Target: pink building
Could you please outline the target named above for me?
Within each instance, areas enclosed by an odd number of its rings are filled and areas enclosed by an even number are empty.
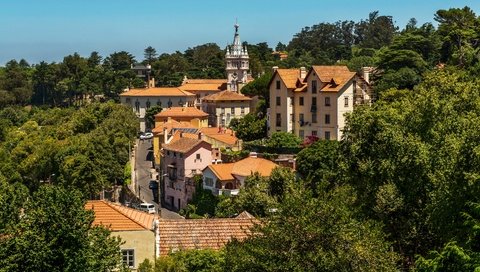
[[[173,209],[181,209],[185,207],[187,203],[192,197],[195,190],[195,186],[193,178],[197,174],[201,175],[204,168],[211,164],[212,158],[212,145],[200,139],[201,135],[196,139],[182,137],[167,144],[163,144],[162,161],[162,168],[164,175],[164,191],[162,196],[166,204]]]

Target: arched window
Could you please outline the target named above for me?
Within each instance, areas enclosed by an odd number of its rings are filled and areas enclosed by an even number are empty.
[[[147,111],[151,106],[151,102],[148,100],[147,99],[146,106]]]
[[[135,104],[135,110],[138,114],[140,110],[140,103],[137,99],[136,101]]]
[[[160,99],[158,99],[156,104],[158,105],[156,106],[161,106],[161,104],[162,104]]]
[[[168,102],[168,106],[169,108],[172,107],[173,102],[170,100]]]

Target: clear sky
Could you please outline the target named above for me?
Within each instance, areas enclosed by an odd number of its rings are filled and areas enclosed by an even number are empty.
[[[222,48],[232,41],[235,21],[238,17],[241,39],[250,43],[267,42],[272,48],[279,42],[287,44],[303,27],[324,22],[333,22],[341,20],[350,20],[357,21],[368,18],[370,12],[377,10],[383,15],[391,15],[398,27],[403,28],[410,18],[415,17],[419,24],[434,22],[433,18],[437,9],[460,8],[468,6],[480,16],[480,0],[308,0],[299,1],[291,0],[244,0],[234,1],[210,0],[0,0],[0,66],[4,65],[8,60],[24,58],[31,63],[37,63],[41,61],[61,61],[64,56],[77,52],[86,57],[93,51],[97,51],[103,56],[119,51],[125,50],[136,56],[138,61],[143,59],[143,49],[151,45],[160,53],[182,52],[188,48],[210,42],[216,43]]]

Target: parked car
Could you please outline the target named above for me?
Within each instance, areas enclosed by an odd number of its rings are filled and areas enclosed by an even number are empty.
[[[156,213],[155,212],[155,206],[153,204],[149,203],[141,203],[139,207],[139,210],[144,211],[150,214]]]
[[[140,134],[140,139],[142,140],[149,139],[153,138],[153,133],[149,132],[146,133],[141,135]]]

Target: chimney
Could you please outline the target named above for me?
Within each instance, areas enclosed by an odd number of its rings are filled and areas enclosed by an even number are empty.
[[[367,83],[371,83],[369,81],[369,77],[372,70],[372,67],[362,67],[362,76]]]
[[[273,66],[272,68],[274,73],[275,72],[277,71],[279,67],[277,66]]]
[[[306,68],[304,67],[300,67],[300,78],[303,79],[306,77],[307,73]]]
[[[163,143],[165,143],[166,144],[168,139],[167,128],[165,127],[164,126],[163,131],[164,138]]]

